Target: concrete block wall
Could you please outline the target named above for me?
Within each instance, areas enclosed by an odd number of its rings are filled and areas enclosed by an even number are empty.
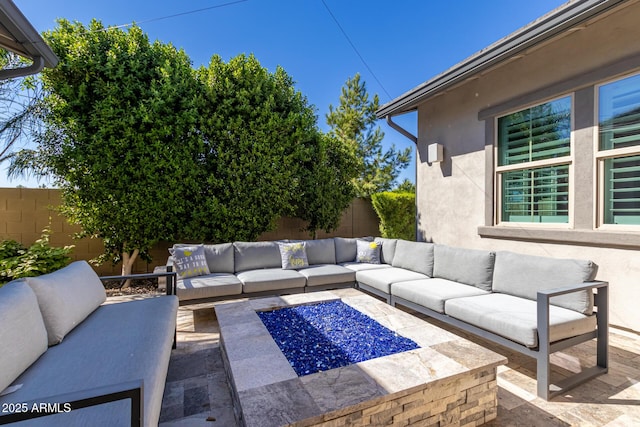
[[[75,247],[71,255],[74,260],[90,260],[103,253],[104,247],[101,240],[88,238],[76,240],[71,237],[81,231],[80,227],[71,224],[56,210],[61,200],[60,190],[53,189],[0,188],[0,240],[13,239],[28,247],[40,238],[42,230],[50,224],[53,232],[50,242],[52,246],[74,245]],[[343,215],[340,225],[333,233],[318,232],[318,238],[340,236],[344,237],[379,236],[378,219],[368,199],[355,199]],[[309,233],[302,231],[305,225],[303,221],[297,218],[280,218],[276,230],[262,234],[257,240],[300,239],[310,239]],[[168,249],[174,242],[160,242],[150,251],[153,261],[149,263],[139,259],[134,267],[134,272],[151,272],[155,266],[164,264],[168,255]],[[113,266],[109,262],[95,268],[100,275],[120,274],[120,265]]]

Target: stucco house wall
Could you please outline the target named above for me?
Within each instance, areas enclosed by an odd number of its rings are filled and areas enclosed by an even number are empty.
[[[598,279],[610,281],[610,323],[640,332],[640,226],[622,231],[598,230],[596,219],[596,162],[593,156],[596,149],[595,114],[596,85],[624,75],[640,73],[640,1],[629,1],[562,35],[532,48],[427,100],[418,106],[417,195],[418,233],[421,240],[463,247],[511,251],[551,257],[590,259],[599,265]],[[536,224],[514,226],[496,225],[494,216],[495,204],[494,172],[495,118],[564,95],[572,95],[573,102],[571,204],[569,224],[552,229]],[[438,142],[444,146],[444,162],[428,164],[427,145]]]

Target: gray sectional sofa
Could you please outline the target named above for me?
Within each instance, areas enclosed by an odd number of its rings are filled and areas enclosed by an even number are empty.
[[[402,305],[536,358],[537,364],[538,396],[547,399],[595,376],[607,372],[608,362],[608,283],[595,280],[597,266],[590,261],[533,256],[503,251],[497,252],[458,248],[428,243],[378,238],[374,239],[380,246],[380,263],[357,262],[357,239],[331,238],[304,242],[309,266],[293,270],[283,270],[279,242],[238,242],[204,246],[210,274],[186,279],[178,279],[176,292],[182,304],[230,298],[312,291],[347,286],[354,286],[383,298],[392,305]],[[549,354],[595,338],[597,342],[596,365],[555,384],[551,384]],[[171,271],[172,261],[171,256],[166,266]]]
[[[0,424],[15,423],[22,426],[157,426],[159,418],[171,348],[174,341],[178,301],[175,296],[162,296],[134,301],[105,304],[106,294],[101,280],[86,262],[78,261],[53,273],[11,282],[0,288],[0,393],[6,393],[0,397]],[[159,275],[134,275],[133,277],[150,277]]]

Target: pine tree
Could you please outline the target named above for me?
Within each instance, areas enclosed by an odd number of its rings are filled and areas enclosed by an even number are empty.
[[[378,192],[391,190],[399,173],[410,164],[411,148],[400,151],[393,145],[387,150],[383,152],[382,141],[385,133],[377,126],[375,113],[379,106],[379,99],[377,93],[371,100],[367,91],[365,82],[361,81],[360,74],[347,80],[341,91],[339,107],[329,106],[329,112],[326,116],[327,123],[330,127],[330,133],[348,146],[356,155],[359,161],[359,172],[354,184],[358,196],[366,197]]]

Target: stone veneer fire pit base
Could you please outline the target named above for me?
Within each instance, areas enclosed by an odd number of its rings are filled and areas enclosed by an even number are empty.
[[[444,425],[475,426],[496,418],[497,398],[496,368],[507,362],[504,357],[353,289],[339,290],[256,299],[217,305],[215,309],[220,329],[222,355],[234,399],[234,411],[240,425],[252,427],[286,426],[409,425]],[[297,376],[257,315],[255,311],[339,299],[399,334],[415,341],[421,348],[301,377]]]

